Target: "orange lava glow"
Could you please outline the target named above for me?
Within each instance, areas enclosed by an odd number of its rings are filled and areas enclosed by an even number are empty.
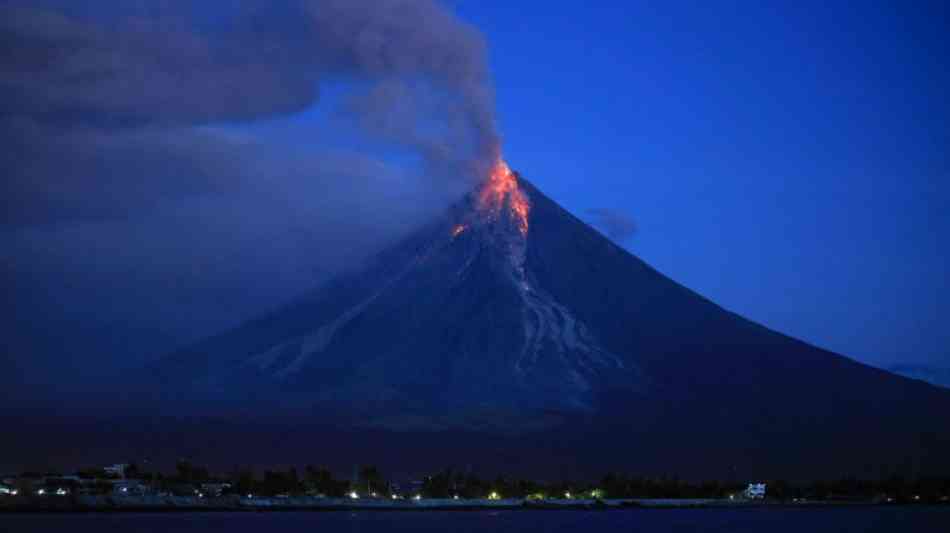
[[[517,178],[504,161],[499,158],[494,165],[489,178],[482,190],[480,196],[480,204],[482,209],[488,210],[494,214],[500,213],[504,208],[509,209],[515,220],[522,235],[528,235],[530,204],[527,197],[519,186]]]

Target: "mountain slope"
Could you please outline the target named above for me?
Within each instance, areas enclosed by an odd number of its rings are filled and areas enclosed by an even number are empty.
[[[468,426],[478,417],[491,425],[510,415],[523,422],[528,412],[593,412],[594,391],[612,381],[627,389],[638,389],[643,383],[635,359],[621,357],[601,346],[591,330],[538,284],[524,257],[532,243],[507,216],[484,221],[474,194],[452,208],[447,215],[376,258],[365,270],[342,278],[281,311],[162,360],[155,370],[174,397],[197,395],[211,402],[239,405],[246,391],[265,403],[289,410],[320,406],[360,413],[363,424],[413,422],[427,427]]]
[[[723,472],[730,461],[771,467],[780,463],[793,470],[802,464],[863,474],[881,467],[946,469],[949,461],[938,452],[950,441],[941,413],[950,412],[949,392],[890,374],[784,336],[727,311],[660,274],[558,206],[523,179],[519,185],[531,208],[523,219],[509,198],[501,209],[486,211],[479,193],[473,193],[440,218],[382,254],[361,271],[349,274],[276,312],[166,358],[151,370],[168,408],[211,414],[260,414],[325,422],[337,428],[492,435],[518,435],[519,445],[562,450],[584,464],[615,467],[636,462],[630,454],[686,468],[699,450]]]

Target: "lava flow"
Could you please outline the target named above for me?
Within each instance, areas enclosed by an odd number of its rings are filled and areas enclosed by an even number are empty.
[[[530,209],[530,204],[526,195],[519,186],[517,177],[500,157],[493,166],[489,177],[480,194],[480,208],[489,211],[493,216],[497,216],[506,208],[510,211],[522,235],[526,236],[529,228],[528,217]]]

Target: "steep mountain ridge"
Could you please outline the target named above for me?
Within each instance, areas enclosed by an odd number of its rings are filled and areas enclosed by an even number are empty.
[[[530,204],[527,228],[514,216],[483,216],[477,194],[471,194],[434,221],[386,251],[361,270],[343,276],[282,309],[166,358],[153,367],[154,384],[169,410],[226,416],[241,415],[318,421],[346,431],[364,429],[431,434],[462,432],[473,436],[516,435],[569,447],[582,463],[629,462],[631,452],[663,462],[697,447],[718,460],[793,465],[803,462],[863,472],[888,463],[950,467],[938,450],[950,443],[950,433],[940,413],[950,411],[950,392],[879,370],[777,333],[728,311],[667,278],[554,203],[526,180],[519,185]]]
[[[444,216],[375,259],[365,270],[343,277],[327,287],[266,318],[248,324],[229,335],[216,337],[162,361],[156,370],[176,396],[182,394],[181,379],[188,380],[187,393],[235,403],[246,388],[257,391],[280,387],[278,405],[294,408],[323,405],[361,410],[369,419],[406,418],[406,412],[439,411],[437,428],[453,418],[465,425],[465,412],[592,411],[596,382],[606,381],[608,372],[636,377],[635,364],[602,347],[589,327],[574,317],[570,310],[537,285],[532,272],[524,266],[530,242],[510,217],[483,217],[475,193],[461,201]]]

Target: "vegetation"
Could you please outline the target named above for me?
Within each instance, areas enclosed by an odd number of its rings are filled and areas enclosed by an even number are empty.
[[[447,468],[415,482],[392,483],[375,465],[365,465],[354,471],[353,479],[339,479],[326,467],[306,466],[300,473],[295,467],[284,470],[267,470],[259,474],[248,468],[236,469],[229,475],[217,476],[210,473],[208,468],[181,461],[176,466],[174,473],[148,472],[133,464],[125,469],[126,478],[142,481],[155,490],[171,494],[193,496],[213,486],[215,495],[251,495],[255,497],[308,496],[339,498],[349,497],[404,498],[485,499],[508,498],[538,500],[549,499],[712,499],[741,498],[746,484],[714,482],[689,482],[673,477],[646,477],[612,473],[595,482],[559,481],[549,482],[503,477],[489,479]],[[755,480],[767,483],[767,499],[780,502],[810,501],[872,501],[902,503],[950,503],[950,478],[928,478],[910,479],[891,477],[877,480],[845,479],[807,483],[793,483],[781,480]],[[95,494],[109,494],[118,480],[99,469],[87,468],[70,477],[55,474],[23,473],[18,479],[45,483],[46,488],[67,488],[71,494],[80,491]]]

